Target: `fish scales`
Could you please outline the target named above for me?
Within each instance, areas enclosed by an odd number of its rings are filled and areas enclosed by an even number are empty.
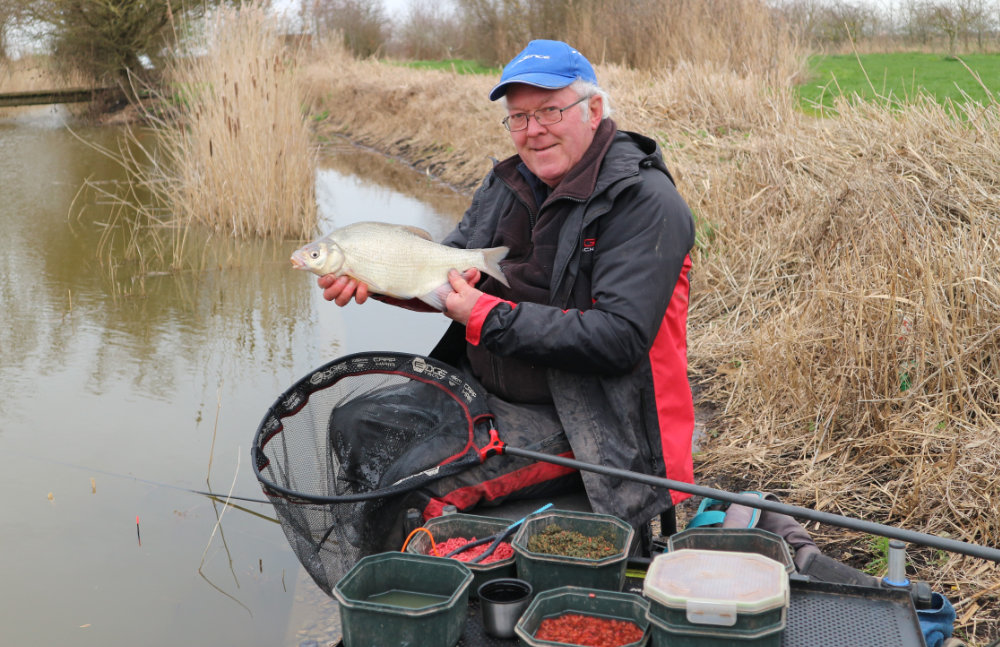
[[[505,247],[482,249],[459,249],[433,242],[427,232],[417,228],[376,222],[362,222],[343,227],[295,251],[290,259],[294,267],[322,275],[349,276],[367,284],[372,292],[400,299],[418,298],[440,310],[444,310],[444,301],[451,288],[446,276],[451,268],[463,271],[474,267],[508,285],[499,264],[509,250]]]

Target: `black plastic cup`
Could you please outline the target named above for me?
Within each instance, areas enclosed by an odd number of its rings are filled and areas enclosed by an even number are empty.
[[[497,638],[512,638],[516,635],[514,629],[520,617],[530,603],[533,591],[531,585],[526,581],[514,578],[503,578],[486,581],[477,590],[481,608],[484,630],[490,635]]]

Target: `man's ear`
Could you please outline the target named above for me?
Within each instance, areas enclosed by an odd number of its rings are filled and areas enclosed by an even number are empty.
[[[589,122],[593,130],[596,130],[602,120],[604,109],[602,96],[598,94],[593,96],[592,96],[588,102],[588,106],[590,111]]]

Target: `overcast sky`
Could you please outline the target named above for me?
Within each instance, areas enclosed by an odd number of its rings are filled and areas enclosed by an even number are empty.
[[[401,16],[405,13],[412,1],[413,0],[383,0],[383,4],[388,14],[393,17]]]

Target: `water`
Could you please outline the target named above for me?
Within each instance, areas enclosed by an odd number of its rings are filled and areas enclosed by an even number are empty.
[[[381,592],[368,596],[365,601],[380,604],[408,609],[420,609],[447,601],[450,597],[426,593],[393,589],[387,591]]]
[[[375,302],[341,309],[322,300],[313,276],[291,270],[287,258],[298,242],[258,246],[259,261],[242,267],[147,277],[145,296],[122,296],[121,276],[109,277],[109,262],[96,254],[109,208],[79,190],[83,182],[121,179],[118,167],[66,130],[62,112],[46,107],[14,119],[0,119],[0,405],[0,454],[6,458],[0,478],[6,501],[0,527],[0,625],[3,645],[146,646],[204,645],[295,646],[305,637],[329,638],[331,604],[303,574],[268,504],[239,500],[240,508],[226,508],[191,489],[263,500],[248,458],[254,429],[275,397],[313,368],[343,354],[369,349],[427,353],[449,322],[441,315],[411,313]],[[459,216],[466,200],[398,164],[343,149],[325,161],[318,175],[317,198],[325,229],[365,219],[415,224],[440,237]],[[116,149],[117,129],[73,128],[81,139]]]

